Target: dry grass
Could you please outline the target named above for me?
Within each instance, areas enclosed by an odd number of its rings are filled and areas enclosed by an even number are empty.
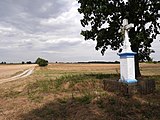
[[[157,91],[153,94],[142,96],[136,95],[131,98],[123,97],[116,94],[108,92],[103,90],[103,86],[102,79],[119,79],[119,65],[117,64],[111,65],[113,64],[50,64],[49,66],[40,68],[41,67],[36,67],[34,74],[26,78],[20,80],[7,83],[0,85],[0,119],[13,120],[20,120],[18,119],[27,120],[88,120],[136,120],[146,120],[150,119],[156,120],[160,119],[159,110],[160,112],[160,64],[141,64],[142,74],[147,78],[151,78],[156,80],[157,86]]]

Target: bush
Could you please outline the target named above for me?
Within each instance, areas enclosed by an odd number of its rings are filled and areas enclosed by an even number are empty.
[[[28,64],[32,64],[32,62],[30,61],[25,62]]]
[[[40,66],[47,66],[48,65],[48,61],[44,59],[40,58],[38,58],[35,63],[39,65]]]

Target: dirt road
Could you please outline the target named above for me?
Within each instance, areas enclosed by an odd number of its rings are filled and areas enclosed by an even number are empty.
[[[0,66],[0,84],[7,82],[13,81],[18,79],[26,77],[32,74],[36,65],[2,65],[4,66]],[[13,75],[14,74],[16,75]]]

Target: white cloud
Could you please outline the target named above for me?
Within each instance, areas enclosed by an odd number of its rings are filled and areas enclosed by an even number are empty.
[[[53,17],[45,19],[42,19],[40,22],[41,25],[50,26],[56,27],[57,26],[61,26],[62,30],[64,28],[73,29],[77,29],[78,26],[80,30],[80,28],[82,28],[80,24],[80,20],[81,16],[78,12],[77,9],[77,4],[76,6],[75,2],[73,2],[71,8],[69,10],[62,13],[58,16],[57,17]]]
[[[100,60],[104,60],[109,61],[113,60],[113,61],[118,59],[116,52],[108,51],[105,56],[101,55],[100,51],[95,51],[95,47],[96,43],[92,41],[84,41],[84,38],[80,34],[82,27],[80,23],[81,16],[77,10],[78,6],[77,1],[73,0],[36,0],[32,1],[28,0],[1,0],[0,3],[1,7],[0,8],[0,51],[0,61],[17,62],[25,61],[26,60],[30,60],[34,61],[38,57],[44,57],[50,61],[77,61]]]
[[[50,2],[46,3],[41,7],[42,12],[46,12],[47,11],[51,8],[53,4]]]
[[[0,31],[3,32],[10,32],[14,31],[14,29],[10,27],[4,27],[0,26]]]

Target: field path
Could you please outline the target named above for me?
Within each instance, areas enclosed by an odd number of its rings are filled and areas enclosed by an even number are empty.
[[[35,67],[31,67],[33,68],[30,68],[26,70],[19,74],[9,78],[1,79],[0,80],[0,84],[7,82],[13,81],[18,79],[26,77],[32,74],[34,70]]]

